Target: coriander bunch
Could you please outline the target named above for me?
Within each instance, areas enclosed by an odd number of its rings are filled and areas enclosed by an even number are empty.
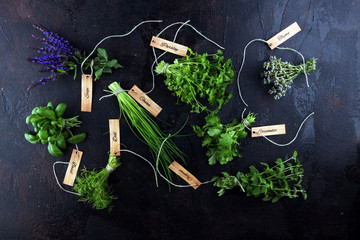
[[[211,106],[217,106],[219,110],[223,104],[227,103],[232,96],[231,92],[228,95],[225,91],[227,86],[233,82],[234,76],[233,66],[231,60],[224,61],[224,57],[219,49],[216,54],[210,54],[206,53],[202,54],[197,53],[188,48],[190,55],[187,56],[180,59],[175,59],[173,64],[169,64],[162,61],[158,64],[155,70],[156,74],[162,74],[166,76],[165,84],[172,93],[174,95],[184,103],[191,105],[192,111],[198,113],[207,109],[200,101],[202,99],[206,99]]]
[[[277,58],[276,56],[271,56],[269,61],[263,63],[264,72],[260,75],[262,75],[264,84],[271,84],[272,88],[269,91],[270,94],[275,94],[274,98],[279,99],[283,96],[285,96],[287,90],[291,88],[291,85],[294,79],[301,74],[304,74],[304,64],[294,65],[291,63],[282,61],[281,58]],[[305,62],[305,70],[306,74],[310,74],[312,71],[316,70],[316,58],[311,58]]]
[[[223,172],[221,177],[216,176],[211,180],[215,180],[214,186],[220,188],[217,195],[221,196],[228,190],[232,189],[235,187],[240,187],[244,189],[248,196],[253,196],[257,197],[263,195],[262,201],[271,201],[273,203],[277,202],[281,197],[296,198],[301,194],[306,200],[307,196],[306,191],[302,186],[301,183],[303,179],[303,173],[304,171],[300,162],[297,158],[297,152],[295,151],[292,157],[284,161],[280,157],[275,161],[275,165],[272,167],[265,163],[261,163],[265,168],[261,171],[251,165],[247,173],[238,172],[235,177],[226,172]]]
[[[237,151],[237,146],[241,144],[237,141],[247,136],[246,128],[243,121],[239,123],[237,120],[233,120],[233,122],[226,124],[221,124],[220,117],[215,115],[213,111],[210,114],[205,117],[206,123],[203,127],[193,126],[193,129],[196,135],[203,138],[202,146],[207,148],[206,156],[210,157],[208,161],[210,165],[214,165],[217,162],[221,164],[225,164],[233,160],[234,157],[241,157],[241,154]],[[246,118],[247,124],[252,125],[255,121],[255,114],[251,113],[250,112]]]
[[[76,179],[76,183],[73,188],[79,194],[81,198],[78,200],[91,204],[93,208],[99,210],[108,208],[110,212],[112,208],[111,201],[118,198],[113,195],[113,191],[112,187],[108,183],[108,178],[111,172],[120,166],[121,164],[118,157],[114,156],[109,156],[108,163],[107,167],[100,170],[95,170],[89,171],[84,167],[80,175]]]

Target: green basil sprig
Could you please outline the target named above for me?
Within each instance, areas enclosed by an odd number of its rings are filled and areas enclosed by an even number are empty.
[[[25,139],[33,144],[43,143],[41,144],[48,144],[48,149],[49,153],[55,157],[59,157],[63,155],[63,150],[65,150],[67,145],[66,142],[72,144],[76,144],[82,142],[86,138],[86,134],[82,133],[72,136],[69,128],[75,127],[79,127],[82,122],[78,120],[78,116],[70,118],[64,119],[63,115],[67,107],[66,103],[61,103],[54,108],[53,102],[49,102],[45,107],[40,106],[33,109],[31,114],[26,119],[26,124],[32,124],[34,128],[34,133],[28,132],[25,133]]]

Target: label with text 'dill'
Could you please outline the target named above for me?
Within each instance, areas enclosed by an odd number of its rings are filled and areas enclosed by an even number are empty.
[[[289,39],[296,34],[301,31],[301,29],[297,23],[295,22],[277,34],[273,37],[268,40],[267,41],[267,42],[269,46],[272,50],[281,44]]]
[[[109,127],[110,145],[110,152],[111,156],[120,156],[120,124],[119,119],[109,119]]]
[[[66,173],[63,183],[70,186],[73,186],[78,170],[83,153],[84,152],[74,149],[73,149],[71,157],[69,163]]]
[[[273,125],[257,127],[252,127],[251,130],[251,136],[254,137],[268,136],[277,135],[281,135],[286,134],[286,131],[285,124],[281,124],[279,125]]]
[[[92,110],[92,102],[93,86],[93,82],[92,75],[84,74],[82,74],[81,93],[81,111],[84,112],[91,112]]]
[[[135,84],[129,91],[128,94],[155,117],[161,112],[162,108],[153,101],[152,99],[142,92],[141,88],[140,90]]]
[[[153,36],[151,42],[150,41],[150,46],[175,54],[181,56],[186,56],[188,47],[186,46],[175,43],[161,38]]]
[[[173,163],[169,165],[169,169],[170,169],[173,171],[184,180],[190,184],[188,185],[194,185],[192,186],[195,190],[196,189],[201,185],[201,182],[189,172],[178,163],[175,160]]]

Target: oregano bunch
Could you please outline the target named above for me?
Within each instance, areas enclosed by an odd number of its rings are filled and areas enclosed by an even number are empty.
[[[301,74],[304,74],[304,64],[302,63],[298,65],[294,65],[286,61],[284,62],[279,58],[275,56],[271,56],[269,61],[264,62],[263,66],[265,71],[260,75],[264,78],[263,79],[264,84],[271,84],[272,88],[269,90],[269,94],[275,94],[274,98],[279,99],[283,96],[285,96],[287,90],[291,88],[291,85],[294,79]],[[311,58],[305,62],[305,70],[306,74],[310,74],[312,71],[316,70],[316,58]]]
[[[202,127],[197,126],[193,126],[193,129],[196,135],[203,138],[202,145],[203,147],[207,147],[208,151],[206,152],[206,156],[209,157],[208,161],[210,165],[214,165],[217,162],[221,164],[225,164],[233,160],[234,157],[241,157],[241,154],[237,151],[237,146],[241,144],[237,141],[247,136],[246,128],[243,120],[241,123],[234,119],[231,123],[226,124],[222,124],[219,116],[214,114],[216,113],[212,112],[205,117],[206,124]],[[246,118],[247,123],[249,126],[255,122],[255,113],[249,113]]]
[[[201,103],[201,99],[206,99],[211,106],[218,106],[219,110],[223,104],[227,103],[232,96],[232,94],[225,91],[227,86],[233,82],[234,76],[233,66],[230,58],[225,62],[222,51],[218,50],[216,54],[210,54],[206,53],[202,54],[197,53],[188,48],[190,54],[180,59],[175,59],[173,63],[169,64],[163,61],[158,64],[155,70],[156,74],[162,74],[166,76],[165,84],[172,93],[174,95],[182,102],[191,105],[192,109],[191,112],[195,112],[198,113],[207,109],[208,108]]]
[[[90,171],[85,168],[85,166],[80,175],[81,176],[76,177],[76,183],[73,188],[79,194],[81,198],[78,200],[91,204],[93,208],[99,210],[108,208],[110,212],[112,208],[111,201],[118,198],[113,194],[113,190],[111,186],[108,182],[108,178],[111,172],[121,165],[118,157],[110,155],[108,159],[108,164],[104,169],[98,170],[94,169]]]
[[[233,176],[226,172],[222,172],[222,176],[217,176],[211,179],[215,181],[214,186],[220,188],[217,195],[221,196],[228,190],[238,187],[245,190],[247,196],[252,196],[256,197],[263,196],[262,201],[271,201],[273,204],[283,197],[296,198],[301,194],[305,200],[307,197],[306,190],[301,186],[304,171],[300,162],[297,158],[297,153],[295,150],[291,158],[284,161],[280,158],[275,161],[275,165],[271,167],[266,163],[260,163],[266,168],[259,170],[253,166],[250,166],[247,173],[238,172],[235,176]]]

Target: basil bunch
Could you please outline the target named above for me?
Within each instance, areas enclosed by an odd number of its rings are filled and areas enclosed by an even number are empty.
[[[44,107],[40,106],[33,109],[31,114],[26,119],[26,124],[33,124],[35,134],[28,132],[25,133],[25,139],[33,144],[37,144],[41,142],[43,144],[48,144],[48,149],[49,153],[55,157],[59,157],[63,155],[62,150],[66,150],[66,142],[72,144],[76,144],[81,142],[85,139],[86,135],[85,133],[81,133],[73,136],[69,129],[72,127],[79,127],[82,122],[78,120],[78,116],[66,119],[62,117],[67,107],[66,103],[60,103],[55,109],[52,102],[50,102]]]
[[[281,197],[296,198],[301,194],[306,200],[307,196],[306,191],[301,185],[304,171],[300,162],[297,158],[297,152],[295,151],[292,157],[284,161],[279,157],[275,162],[275,166],[270,168],[267,163],[260,163],[266,167],[261,171],[251,165],[248,173],[237,172],[236,176],[232,176],[228,173],[223,171],[223,177],[215,177],[211,180],[215,180],[214,186],[221,188],[218,192],[218,196],[222,196],[226,190],[232,189],[237,186],[242,187],[246,192],[248,196],[253,196],[257,197],[263,194],[263,201],[271,201],[273,203],[277,202]],[[290,161],[293,160],[294,164]]]

